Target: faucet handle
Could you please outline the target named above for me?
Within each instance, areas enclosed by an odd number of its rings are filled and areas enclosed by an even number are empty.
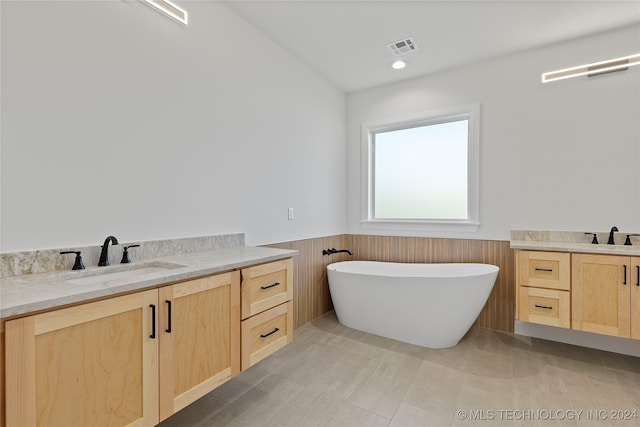
[[[630,237],[633,236],[640,236],[640,234],[636,234],[632,233],[631,234],[627,234],[626,237],[624,244],[625,245],[631,246],[632,245]]]
[[[63,251],[59,253],[62,254],[76,254],[76,256],[74,264],[72,268],[72,270],[80,270],[85,269],[85,267],[83,263],[81,255],[81,251]]]
[[[138,247],[141,245],[138,244],[134,245],[124,246],[123,256],[121,262],[122,264],[127,263],[131,263],[131,260],[129,256],[128,249],[131,248]]]
[[[598,240],[597,239],[597,233],[590,232],[586,232],[583,234],[588,235],[593,235],[593,238],[591,242],[593,244],[599,244]]]

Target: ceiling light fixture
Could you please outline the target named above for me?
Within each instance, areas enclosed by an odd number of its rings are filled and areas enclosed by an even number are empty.
[[[546,83],[585,75],[589,76],[593,76],[606,73],[625,70],[632,66],[640,65],[640,53],[604,61],[588,64],[545,73],[542,74],[542,83]]]
[[[188,24],[188,19],[187,12],[172,2],[168,0],[144,0],[144,2],[150,5],[172,18],[186,25]]]
[[[406,67],[407,66],[407,62],[403,60],[395,60],[391,65],[392,68],[396,70],[400,70]]]

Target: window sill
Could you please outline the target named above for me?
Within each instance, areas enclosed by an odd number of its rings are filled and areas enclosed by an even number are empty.
[[[360,223],[363,228],[383,230],[404,230],[427,231],[477,232],[480,223],[471,221],[430,221],[408,220],[361,220]]]

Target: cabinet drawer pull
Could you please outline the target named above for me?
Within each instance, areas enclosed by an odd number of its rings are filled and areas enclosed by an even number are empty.
[[[164,301],[166,302],[168,311],[167,312],[167,329],[164,331],[167,333],[171,333],[172,331],[172,318],[171,320],[172,312],[171,308],[172,310],[171,301],[169,300]]]
[[[550,306],[546,306],[535,304],[535,307],[538,308],[546,309],[551,310],[554,308]]]
[[[553,269],[537,268],[535,268],[535,272],[536,271],[553,272]]]
[[[279,331],[280,329],[276,327],[274,330],[266,334],[261,334],[260,336],[261,338],[265,338]]]
[[[153,303],[148,306],[151,308],[152,322],[152,332],[149,338],[154,339],[156,338],[156,307]]]
[[[274,284],[266,286],[261,286],[261,289],[264,290],[277,286],[281,285],[280,284],[279,282],[275,282]]]

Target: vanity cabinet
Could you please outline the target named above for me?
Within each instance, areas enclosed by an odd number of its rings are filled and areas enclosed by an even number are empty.
[[[640,257],[633,257],[609,255],[573,254],[572,259],[572,304],[573,308],[572,315],[573,329],[627,338],[640,339]]]
[[[576,253],[518,250],[516,254],[516,278],[517,282],[516,317],[522,321],[640,340],[640,257]]]
[[[242,351],[241,362],[243,371],[291,342],[293,337],[293,263],[292,258],[251,267],[241,270],[242,278]]]
[[[157,327],[154,334],[154,310],[158,305],[158,290],[150,290],[44,313],[5,322],[6,354],[6,426],[107,426],[130,425],[151,426],[158,423],[158,364]]]
[[[6,322],[6,346],[7,426],[125,426],[130,425],[153,426],[228,380],[240,371],[240,276],[238,270],[183,282],[160,288],[75,306]]]
[[[631,339],[640,340],[640,257],[631,257],[631,270],[632,280],[630,288],[630,298],[631,302],[630,306],[631,329],[630,334]]]
[[[159,297],[160,315],[158,333],[159,356],[160,420],[161,421],[208,393],[240,372],[240,277],[239,270],[227,273],[205,277],[176,284],[159,289]]]
[[[0,396],[4,398],[4,418],[0,418],[0,426],[153,426],[185,407],[247,368],[293,340],[293,258],[281,260],[150,289],[58,309],[0,323],[0,350],[5,347],[0,359],[0,369],[4,358],[4,387]]]
[[[570,301],[571,279],[571,272],[570,253],[527,251],[518,251],[516,255],[517,299],[517,318],[522,321],[566,328],[571,328],[571,305]]]

